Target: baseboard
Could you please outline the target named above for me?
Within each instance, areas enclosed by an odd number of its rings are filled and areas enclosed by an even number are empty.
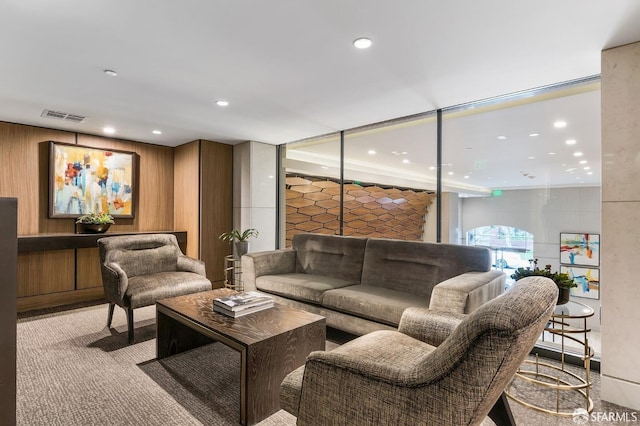
[[[17,299],[17,311],[22,312],[39,309],[66,305],[81,302],[89,301],[104,298],[104,291],[102,286],[92,288],[34,296],[22,297]]]
[[[601,374],[601,400],[613,403],[625,407],[636,410],[640,410],[640,384]],[[638,418],[640,418],[640,413],[638,413]]]

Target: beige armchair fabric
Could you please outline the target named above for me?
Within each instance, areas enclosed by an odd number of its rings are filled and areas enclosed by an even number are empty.
[[[540,277],[531,277],[519,281],[506,293],[488,302],[469,315],[460,316],[413,308],[405,311],[398,331],[377,331],[358,338],[330,352],[312,352],[305,365],[287,376],[281,385],[281,407],[298,417],[298,425],[361,425],[382,424],[405,425],[478,425],[487,416],[519,366],[532,348],[554,309],[557,298],[557,287],[551,280]]]
[[[153,304],[160,299],[203,291],[211,290],[212,286],[205,273],[205,266],[203,262],[183,255],[174,234],[145,234],[138,235],[106,237],[98,240],[104,291],[109,304],[109,309],[107,325],[110,328],[115,306],[116,304],[127,311],[129,343],[133,342],[133,309]]]

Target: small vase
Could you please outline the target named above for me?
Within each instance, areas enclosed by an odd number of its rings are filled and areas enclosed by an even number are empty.
[[[76,223],[76,232],[81,234],[90,233],[96,234],[97,233],[105,233],[109,229],[111,224],[107,223],[103,224],[96,224],[80,223]]]
[[[248,241],[234,241],[233,248],[233,253],[234,257],[239,258],[240,258],[245,254],[247,254],[248,250]]]
[[[570,289],[568,288],[559,288],[558,299],[556,305],[563,305],[567,303],[570,299]]]

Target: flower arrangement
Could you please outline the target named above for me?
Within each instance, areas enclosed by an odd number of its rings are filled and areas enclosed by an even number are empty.
[[[248,228],[241,232],[237,229],[233,229],[232,231],[224,233],[219,236],[219,239],[226,241],[230,244],[235,241],[242,242],[248,241],[249,238],[254,237],[258,237],[259,233],[256,229],[252,228]]]
[[[81,224],[113,224],[115,223],[112,216],[106,213],[90,213],[81,216],[77,218],[76,223]]]
[[[546,265],[544,269],[537,268],[538,259],[529,259],[531,266],[526,268],[519,267],[510,277],[516,281],[528,276],[541,276],[549,278],[555,282],[559,289],[568,289],[577,287],[577,284],[566,273],[554,272],[551,271],[551,265]]]

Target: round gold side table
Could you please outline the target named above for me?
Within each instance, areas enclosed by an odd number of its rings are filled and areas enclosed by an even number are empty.
[[[570,417],[574,416],[575,411],[560,411],[560,393],[566,391],[578,392],[583,398],[585,402],[584,407],[576,407],[576,409],[586,409],[589,414],[593,409],[593,401],[590,395],[591,384],[590,375],[591,359],[594,353],[589,344],[587,335],[590,330],[587,326],[587,318],[593,316],[594,312],[592,308],[584,304],[571,300],[565,304],[557,306],[545,330],[553,336],[555,342],[555,335],[560,337],[560,366],[540,361],[537,354],[534,360],[525,360],[523,365],[533,365],[535,369],[531,370],[519,368],[506,391],[507,396],[513,400],[527,407],[556,416]],[[523,380],[534,385],[556,390],[556,409],[552,410],[528,402],[512,394],[511,386],[514,380]],[[565,339],[576,342],[581,352],[580,356],[584,363],[585,372],[583,377],[566,369],[565,358],[567,351],[565,344]],[[540,367],[551,370],[555,376],[550,373],[544,373],[540,371]],[[577,326],[570,323],[574,322],[582,324]]]

